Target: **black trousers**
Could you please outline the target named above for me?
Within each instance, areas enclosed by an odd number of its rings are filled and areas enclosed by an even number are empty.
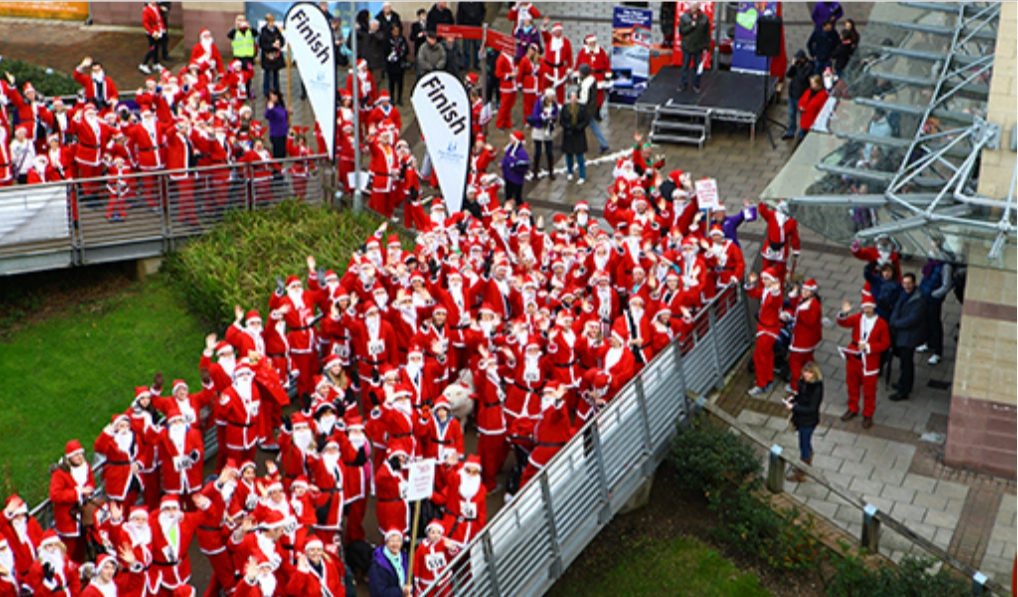
[[[150,63],[157,63],[159,60],[159,44],[167,38],[165,34],[158,40],[154,38],[150,35],[146,34],[148,45],[148,49],[141,64],[147,65]]]
[[[523,202],[522,193],[523,185],[506,181],[505,186],[505,197],[506,201],[513,200],[515,201],[515,205],[518,206]]]
[[[895,351],[900,363],[900,372],[898,382],[898,394],[902,396],[909,396],[913,388],[914,382],[914,355],[915,349],[912,347],[897,347]]]
[[[387,68],[388,84],[388,88],[392,103],[402,105],[402,95],[404,87],[404,72],[401,66],[398,68]]]
[[[927,310],[926,314],[927,322],[927,344],[930,352],[936,355],[943,356],[943,344],[942,301],[932,299],[927,301],[926,306]]]

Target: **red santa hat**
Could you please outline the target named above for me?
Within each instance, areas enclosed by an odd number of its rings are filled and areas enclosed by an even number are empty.
[[[84,453],[84,450],[79,440],[74,439],[67,442],[65,446],[65,457],[69,458],[74,455]]]
[[[211,32],[208,28],[204,28],[200,30],[199,38],[200,37],[204,37],[207,35],[211,36]]]
[[[560,22],[556,22],[551,26],[551,30],[553,33],[557,31],[563,31],[564,28],[562,23]]]
[[[426,527],[426,532],[434,529],[444,533],[444,527],[442,523],[441,519],[436,518],[429,522]]]
[[[587,34],[584,38],[583,42],[585,43],[583,44],[588,44],[592,42],[596,42],[596,35],[594,34]]]
[[[710,236],[720,236],[724,237],[724,232],[723,228],[719,225],[715,225],[711,226],[709,233]]]
[[[688,249],[697,249],[699,246],[697,240],[694,236],[691,235],[684,238],[681,244],[681,247],[683,250]]]
[[[262,318],[257,310],[249,310],[246,314],[245,322],[249,324],[256,321],[260,323],[262,322]]]
[[[338,274],[333,270],[329,269],[330,270],[326,270],[324,277],[325,281],[327,282],[333,279],[334,279],[338,280],[339,278]]]
[[[301,282],[300,278],[296,275],[291,275],[286,278],[285,283],[286,289],[295,284],[300,284]]]
[[[5,503],[5,510],[10,513],[11,517],[24,514],[25,515],[30,514],[26,503],[16,494],[12,494],[7,499]]]
[[[321,539],[314,535],[309,535],[306,539],[304,546],[304,550],[305,552],[313,548],[324,549],[324,545]]]
[[[111,415],[111,424],[115,425],[122,419],[129,421],[131,421],[127,414],[123,413],[119,413]]]
[[[267,485],[266,490],[268,492],[279,491],[283,491],[284,489],[283,485],[281,481],[276,480]]]
[[[390,441],[386,453],[386,457],[389,458],[399,455],[410,456],[407,444],[403,439],[398,439],[394,441]]]
[[[409,280],[411,284],[418,282],[422,284],[426,281],[424,276],[422,272],[416,269],[410,276]]]
[[[387,239],[387,248],[403,248],[399,237],[395,234],[390,234]]]
[[[188,385],[185,380],[177,379],[172,382],[171,389],[171,393],[176,393],[177,390],[181,388],[188,389]]]
[[[330,369],[333,365],[341,365],[341,361],[340,357],[336,354],[331,354],[325,361],[323,364],[323,369],[326,370]]]
[[[267,530],[281,528],[287,524],[287,516],[277,510],[270,510],[265,517],[263,521],[259,525],[263,530]]]
[[[451,405],[448,400],[448,398],[443,394],[441,394],[434,400],[433,409],[436,410],[440,408],[445,408],[451,412]]]
[[[294,428],[298,425],[309,425],[310,421],[307,415],[300,411],[296,411],[291,417],[291,424]]]
[[[97,558],[95,564],[95,568],[96,574],[108,563],[112,563],[115,569],[117,565],[117,557],[107,553],[101,553]]]
[[[574,208],[574,212],[583,210],[584,211],[589,211],[589,206],[587,200],[580,200],[575,204]]]
[[[149,518],[149,514],[148,509],[144,506],[134,506],[130,508],[128,518],[131,519],[137,516],[143,516],[146,520]]]
[[[777,275],[774,269],[770,268],[764,268],[761,273],[761,278],[768,278],[774,281],[778,281]]]
[[[470,72],[466,77],[466,83],[468,87],[475,87],[479,82],[479,77],[476,73]]]
[[[391,97],[388,91],[383,90],[379,93],[375,103],[376,105],[383,102],[387,102],[391,101]]]
[[[864,289],[862,292],[860,307],[862,308],[867,307],[875,307],[877,306],[872,293]]]
[[[172,494],[164,494],[161,499],[159,507],[160,511],[165,510],[169,508],[175,507],[179,509],[180,505],[179,500],[177,496]]]
[[[486,313],[493,314],[497,314],[493,306],[490,302],[483,302],[480,308],[479,312],[482,314]]]
[[[51,528],[45,531],[41,539],[38,547],[41,549],[51,544],[61,543],[61,540],[54,529]]]
[[[802,286],[802,290],[808,290],[812,292],[816,292],[818,288],[818,285],[815,279],[810,278],[805,281]]]
[[[511,138],[513,142],[519,143],[523,143],[525,139],[525,136],[523,132],[518,129],[511,134]]]
[[[233,351],[233,345],[223,339],[216,344],[215,349],[215,354],[220,355],[226,351]]]
[[[352,410],[349,412],[353,413],[345,417],[346,426],[348,431],[353,430],[364,430],[364,423],[363,419],[359,414]]]
[[[638,302],[642,305],[646,306],[646,301],[642,295],[638,294],[634,294],[628,299],[631,306],[634,302]]]
[[[315,390],[319,389],[320,387],[324,385],[328,386],[330,382],[328,379],[321,375],[315,375],[313,378],[314,386]]]
[[[247,359],[242,359],[238,364],[234,372],[234,376],[239,377],[243,373],[249,374],[253,374],[253,371],[248,362]]]
[[[625,323],[623,319],[619,318],[616,322],[611,329],[611,336],[619,341],[624,343],[626,334]]]
[[[32,92],[36,91],[35,90],[31,82],[27,81],[23,84],[22,88],[24,93]]]
[[[309,482],[306,476],[302,475],[298,475],[291,484],[291,488],[296,488],[301,487],[305,488],[305,489],[309,487]]]
[[[244,470],[248,468],[255,469],[256,471],[256,464],[252,461],[244,461],[238,469],[238,473],[243,474]],[[230,468],[230,461],[228,460],[227,464],[227,468]],[[234,464],[233,468],[236,468],[236,465]]]
[[[366,241],[365,246],[368,248],[379,248],[381,247],[379,239],[375,236],[372,236]]]
[[[386,530],[384,534],[384,539],[388,539],[389,537],[394,535],[398,536],[403,537],[403,531],[397,528],[393,527]]]
[[[395,400],[403,398],[410,398],[413,394],[413,392],[409,385],[405,384],[398,384],[395,388],[392,395],[392,399]]]
[[[482,469],[481,461],[479,455],[473,454],[467,457],[463,467],[465,468],[469,467],[474,468],[478,471],[481,471]]]

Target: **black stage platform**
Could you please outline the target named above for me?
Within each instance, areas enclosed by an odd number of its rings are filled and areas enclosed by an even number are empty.
[[[680,79],[681,67],[668,66],[661,69],[650,81],[646,89],[637,100],[635,106],[640,112],[654,112],[657,108],[666,106],[708,112],[711,120],[747,123],[754,124],[763,114],[766,102],[770,100],[775,88],[773,77],[724,71],[710,71],[703,73],[701,80],[701,93],[695,93],[689,85],[683,93],[677,90]]]

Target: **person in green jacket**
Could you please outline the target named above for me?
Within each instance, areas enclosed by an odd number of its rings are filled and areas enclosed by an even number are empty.
[[[700,93],[700,81],[701,75],[699,67],[704,53],[709,47],[711,26],[709,18],[700,9],[698,2],[691,2],[688,11],[681,16],[679,24],[679,30],[681,37],[682,69],[678,91],[684,91],[690,78],[690,70],[694,73],[692,83],[693,89],[696,93]]]
[[[235,27],[228,32],[227,36],[231,41],[233,58],[240,61],[245,72],[249,72],[253,75],[247,78],[247,96],[253,99],[251,85],[253,79],[254,63],[258,47],[258,31],[252,27],[245,15],[238,15],[235,20]]]

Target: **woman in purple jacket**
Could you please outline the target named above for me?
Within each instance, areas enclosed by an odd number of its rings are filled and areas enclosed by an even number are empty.
[[[533,25],[532,20],[529,16],[524,16],[521,24],[517,29],[514,35],[516,42],[515,61],[516,65],[526,55],[527,51],[531,44],[538,46],[538,54],[543,54],[543,48],[541,36],[539,30]]]
[[[273,159],[283,159],[287,158],[286,145],[289,129],[289,113],[278,89],[271,89],[267,97],[267,104],[264,116],[269,126],[269,137],[271,142]]]

